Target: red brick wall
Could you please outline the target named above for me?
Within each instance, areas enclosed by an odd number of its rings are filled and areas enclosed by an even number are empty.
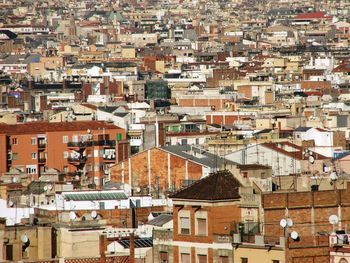
[[[111,225],[117,227],[132,227],[132,209],[115,209],[113,210],[98,210],[97,212],[101,219],[106,220],[108,225]],[[160,212],[165,211],[165,207],[161,206],[153,206],[155,207],[150,207],[136,208],[136,218],[137,222],[141,223],[145,223],[148,221],[148,217],[151,212]],[[51,221],[55,221],[57,217],[57,213],[62,213],[62,211],[52,211],[35,209],[35,215],[39,218],[45,218]],[[91,213],[91,210],[78,210],[73,212],[75,212],[78,218]]]
[[[245,85],[243,86],[239,86],[237,89],[238,92],[244,94],[245,97],[251,99],[252,97],[252,87],[249,85]]]
[[[216,124],[221,125],[221,124],[225,125],[229,125],[233,124],[237,119],[238,121],[238,116],[234,115],[212,115],[207,115],[206,118],[206,123],[209,124]]]
[[[225,105],[225,103],[229,101],[230,100],[220,99],[212,99],[208,98],[202,99],[201,98],[195,99],[186,99],[181,98],[179,99],[178,100],[178,105],[180,106],[187,107],[185,106],[191,107],[195,106],[202,107],[207,107],[207,106],[215,108],[215,110],[220,110],[224,109]]]
[[[201,207],[200,211],[207,211],[208,236],[195,236],[195,213],[198,208],[199,203],[193,203],[193,206],[186,206],[182,208],[182,206],[174,206],[173,211],[173,227],[174,225],[173,237],[174,241],[196,242],[203,243],[212,243],[214,240],[214,234],[229,235],[231,230],[232,222],[241,222],[241,210],[238,206],[231,204],[220,206],[207,206],[206,207],[204,203],[200,203]],[[178,215],[179,211],[183,209],[185,211],[190,211],[191,232],[190,235],[186,235],[178,234],[178,226],[179,228]]]
[[[148,163],[150,163],[150,169],[151,185],[153,189],[156,182],[156,176],[159,176],[159,188],[160,192],[168,190],[169,185],[175,184],[176,189],[180,188],[186,176],[186,160],[180,157],[170,154],[170,183],[168,180],[168,153],[158,148],[152,148],[149,153],[146,151],[139,153],[130,157],[132,182],[131,183],[133,187],[147,188],[149,183],[148,174],[149,174]],[[129,177],[129,159],[117,164],[111,168],[111,180],[118,182],[122,182],[122,175],[124,170],[124,182],[130,184]],[[197,180],[202,176],[202,166],[189,160],[188,163],[188,179]],[[150,162],[148,162],[148,156],[150,155]]]
[[[350,196],[347,189],[343,190],[336,190],[312,192],[282,193],[262,194],[262,206],[264,210],[264,225],[265,235],[270,236],[283,236],[283,231],[278,222],[285,217],[287,207],[289,216],[293,221],[293,226],[288,228],[288,232],[297,231],[300,237],[300,241],[294,241],[290,239],[288,252],[289,262],[329,262],[329,252],[328,237],[317,234],[323,231],[331,232],[334,228],[329,222],[329,216],[333,214],[338,215],[339,208],[341,212],[341,229],[344,229],[350,222]],[[339,229],[337,224],[336,229]]]

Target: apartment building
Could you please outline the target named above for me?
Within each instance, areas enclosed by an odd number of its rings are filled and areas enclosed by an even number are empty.
[[[64,122],[60,123],[36,122],[14,125],[0,124],[0,148],[1,156],[7,156],[7,158],[2,158],[0,162],[0,174],[5,173],[12,169],[18,169],[31,175],[34,180],[49,168],[53,168],[65,173],[72,173],[76,176],[81,176],[89,182],[97,185],[101,184],[102,180],[108,179],[109,166],[128,157],[129,148],[126,139],[125,130],[114,125],[99,121],[78,121],[76,122]]]
[[[246,192],[242,187],[238,180],[228,170],[223,170],[211,174],[203,179],[180,191],[171,196],[173,200],[173,233],[159,231],[154,233],[154,243],[155,249],[154,258],[154,262],[165,262],[184,263],[197,262],[202,263],[223,262],[233,262],[232,232],[237,231],[236,227],[239,222],[247,220],[257,220],[252,203],[250,204],[249,212],[245,209],[248,207],[245,201]],[[167,240],[161,237],[167,234]]]

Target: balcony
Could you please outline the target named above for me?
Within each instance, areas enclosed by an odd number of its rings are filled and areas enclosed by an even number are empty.
[[[93,146],[93,142],[91,141],[86,141],[84,142],[68,142],[67,145],[68,147],[75,148],[83,148]]]
[[[115,147],[116,145],[116,141],[114,140],[101,140],[99,141],[94,141],[94,145],[98,146],[111,147]]]
[[[41,157],[38,159],[38,163],[46,163],[46,158],[45,157]]]
[[[113,161],[113,163],[116,159],[116,155],[114,154],[111,155],[103,154],[103,160],[106,161]]]
[[[38,142],[38,149],[45,149],[46,147],[46,142]]]
[[[86,162],[87,158],[85,157],[69,157],[68,160],[69,163],[76,164],[81,164]]]
[[[98,141],[94,141],[76,142],[68,142],[67,145],[68,147],[75,148],[82,148],[94,146],[114,147],[116,146],[116,141],[114,140],[100,140]]]

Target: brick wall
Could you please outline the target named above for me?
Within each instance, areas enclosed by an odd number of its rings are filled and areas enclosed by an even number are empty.
[[[264,234],[268,236],[283,236],[283,231],[278,222],[283,218],[290,217],[293,221],[293,226],[288,228],[288,232],[297,231],[300,237],[300,241],[294,241],[290,238],[289,249],[287,253],[290,262],[325,262],[329,261],[329,253],[328,236],[323,236],[321,232],[332,232],[333,227],[329,222],[329,216],[334,214],[338,216],[340,220],[339,224],[335,226],[335,229],[344,229],[350,222],[350,196],[347,189],[337,190],[310,192],[286,193],[271,193],[262,195],[262,203],[264,218]]]
[[[173,224],[174,228],[173,233],[174,233],[173,237],[174,241],[196,242],[203,243],[212,243],[214,240],[214,235],[229,235],[232,227],[232,222],[241,222],[241,208],[231,203],[227,205],[218,206],[220,205],[207,206],[203,203],[194,203],[193,206],[186,205],[185,207],[179,206],[174,206],[173,211]],[[195,212],[198,211],[198,205],[201,205],[200,211],[207,211],[207,223],[208,227],[207,232],[208,236],[199,236],[195,235]],[[188,235],[179,234],[179,229],[178,215],[180,210],[190,211],[190,223],[191,233]]]
[[[183,182],[186,178],[186,174],[188,175],[188,179],[197,180],[201,178],[202,174],[202,167],[201,165],[172,154],[166,152],[158,148],[152,148],[154,149],[144,151],[137,154],[124,161],[119,163],[111,168],[111,179],[112,181],[131,184],[134,189],[138,187],[148,190],[149,182],[153,192],[156,184],[156,178],[158,175],[159,181],[159,192],[167,192],[175,183],[175,188],[178,189],[182,186]],[[170,162],[170,168],[168,166]]]

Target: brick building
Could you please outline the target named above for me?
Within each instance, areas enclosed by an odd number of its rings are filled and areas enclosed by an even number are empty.
[[[329,256],[330,252],[328,234],[333,231],[333,227],[329,222],[330,215],[337,215],[339,219],[339,223],[335,226],[335,230],[344,230],[350,221],[350,200],[349,189],[323,191],[305,192],[271,193],[262,195],[262,211],[264,220],[263,224],[264,236],[283,236],[283,229],[279,224],[280,220],[284,218],[291,218],[293,221],[293,225],[287,229],[287,234],[293,231],[297,231],[299,235],[299,241],[294,241],[290,238],[288,238],[286,251],[288,262],[296,263],[301,262],[305,263],[312,262],[329,262]]]
[[[223,167],[224,161],[220,158],[214,155],[191,146],[168,146],[170,147],[154,148],[138,153],[119,163],[111,167],[111,180],[117,182],[129,184],[134,191],[143,194],[151,193],[156,195],[160,195],[168,193],[187,185],[192,182],[206,176],[217,168]],[[227,166],[236,164],[227,160]]]
[[[162,235],[168,235],[168,241],[162,241],[161,233],[156,233],[154,244],[154,262],[164,262],[164,260],[171,263],[201,262],[233,262],[232,231],[235,231],[235,224],[244,220],[244,216],[242,212],[245,206],[242,196],[246,193],[239,182],[228,170],[222,170],[211,174],[207,177],[178,192],[171,196],[173,200],[173,234],[166,231]]]
[[[113,125],[98,121],[82,121],[80,122],[67,122],[59,123],[37,122],[13,125],[0,124],[0,148],[1,156],[8,156],[0,160],[0,174],[7,172],[11,169],[16,168],[31,175],[33,178],[37,178],[50,167],[66,173],[74,173],[79,176],[83,176],[90,183],[93,181],[98,185],[111,164],[122,160],[128,157],[129,149],[126,139],[125,130]]]

